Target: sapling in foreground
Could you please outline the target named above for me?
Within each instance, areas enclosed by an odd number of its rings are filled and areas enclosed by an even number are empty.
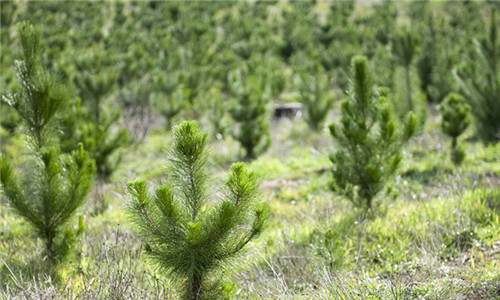
[[[351,87],[348,93],[349,98],[342,102],[340,124],[330,124],[330,131],[338,146],[336,150],[331,154],[330,158],[334,165],[333,172],[333,189],[345,195],[357,206],[372,209],[374,197],[381,191],[395,174],[402,159],[402,147],[415,132],[416,124],[416,117],[411,111],[406,118],[405,126],[399,126],[385,97],[374,92],[374,88],[368,66],[366,57],[358,56],[352,59]]]
[[[207,168],[207,134],[202,132],[195,122],[184,122],[174,128],[174,142],[169,159],[170,163],[166,183],[156,188],[154,194],[149,193],[146,181],[138,180],[128,183],[128,189],[131,197],[128,207],[132,220],[137,226],[138,233],[145,243],[145,248],[151,260],[163,271],[179,282],[182,287],[181,292],[184,299],[197,299],[221,296],[221,281],[222,271],[230,267],[245,246],[262,232],[269,213],[266,204],[258,199],[258,187],[256,175],[247,169],[244,163],[233,164],[229,176],[219,196],[209,195]]]
[[[69,100],[63,84],[52,74],[42,67],[39,61],[40,54],[39,31],[30,24],[24,23],[18,28],[22,52],[22,60],[16,62],[19,88],[16,92],[6,97],[6,102],[18,112],[25,126],[31,157],[20,175],[12,166],[9,159],[4,155],[0,155],[0,185],[6,200],[16,213],[25,219],[45,244],[45,251],[51,265],[59,262],[67,256],[77,237],[83,230],[83,219],[75,229],[69,222],[83,202],[91,187],[95,172],[94,162],[83,148],[82,144],[70,154],[61,154],[58,139],[52,135],[56,132],[54,124],[55,116]]]

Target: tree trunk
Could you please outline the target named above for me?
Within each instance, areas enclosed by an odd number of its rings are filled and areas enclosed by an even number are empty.
[[[413,111],[412,93],[411,89],[410,72],[410,66],[406,66],[405,69],[406,91],[407,89],[407,99],[408,111]]]
[[[457,146],[457,137],[453,137],[452,139],[451,150],[452,160],[454,164],[458,166],[460,164],[460,160],[458,151]]]
[[[367,199],[367,204],[368,210],[372,211],[373,209],[372,205],[373,197],[371,197]]]
[[[184,299],[189,300],[197,300],[201,299],[201,285],[202,281],[201,274],[194,272],[191,276],[190,280],[188,282],[189,286],[187,288],[186,293],[184,297]]]

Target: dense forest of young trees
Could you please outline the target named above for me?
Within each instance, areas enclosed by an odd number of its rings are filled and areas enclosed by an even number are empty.
[[[363,297],[420,297],[415,288],[395,284],[398,266],[421,259],[422,252],[433,253],[444,264],[457,257],[490,275],[471,281],[491,287],[473,290],[494,297],[500,289],[498,250],[500,207],[500,77],[499,2],[493,1],[302,1],[65,1],[7,1],[0,1],[1,32],[0,115],[0,224],[0,285],[2,298],[31,292],[44,275],[51,278],[51,297],[90,298],[140,297],[179,297],[183,299],[312,297],[338,298]],[[131,249],[139,249],[135,262],[155,280],[131,278],[128,283],[95,279],[103,285],[93,285],[90,263],[107,265],[92,270],[121,270],[122,262],[83,255],[97,240],[110,241],[111,233],[125,223]],[[337,273],[356,277],[379,278],[390,286],[346,285],[329,277]],[[292,103],[299,106],[298,118],[283,121],[272,117],[274,108]],[[293,267],[274,268],[273,262],[283,259],[309,258],[305,268]],[[279,294],[258,280],[270,276],[282,284]],[[449,216],[442,198],[457,206],[455,218]],[[296,286],[303,271],[312,277],[310,285]],[[467,297],[465,292],[453,290],[444,298]],[[394,207],[413,216],[392,216]],[[498,263],[479,264],[485,256]],[[287,182],[302,182],[297,186],[287,187]],[[294,241],[293,234],[305,236]]]

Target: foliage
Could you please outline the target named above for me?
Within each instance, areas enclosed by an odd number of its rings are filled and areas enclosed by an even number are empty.
[[[40,25],[40,63],[66,87],[71,101],[50,120],[45,142],[67,153],[77,149],[81,140],[88,151],[91,144],[107,140],[114,150],[113,135],[127,128],[134,145],[124,144],[107,157],[113,172],[103,187],[111,208],[100,214],[85,214],[88,235],[84,233],[79,255],[59,270],[64,281],[54,281],[37,260],[45,245],[27,221],[15,214],[4,190],[0,198],[0,234],[0,298],[89,298],[176,298],[173,280],[142,261],[144,243],[126,225],[122,195],[131,176],[149,180],[165,173],[161,163],[163,146],[174,137],[159,122],[166,105],[166,123],[172,124],[183,118],[195,119],[217,138],[209,171],[223,178],[237,155],[239,141],[228,137],[239,132],[243,123],[230,120],[232,111],[241,106],[235,86],[246,86],[252,98],[265,94],[265,109],[300,99],[301,85],[294,71],[315,77],[319,64],[330,77],[331,94],[348,91],[351,60],[357,53],[367,56],[373,74],[374,103],[383,95],[400,122],[408,111],[407,70],[410,74],[410,94],[414,110],[420,122],[420,134],[405,147],[401,176],[396,176],[391,195],[374,196],[374,207],[387,196],[398,195],[399,200],[381,208],[369,217],[336,192],[324,189],[331,179],[329,156],[321,155],[334,147],[322,132],[315,132],[302,121],[263,117],[273,140],[266,153],[251,162],[251,167],[263,181],[264,198],[272,207],[272,226],[264,238],[264,246],[249,264],[233,265],[238,272],[217,271],[208,275],[207,290],[225,274],[235,273],[228,281],[239,285],[230,298],[436,298],[443,299],[496,298],[499,285],[497,252],[500,238],[498,183],[500,168],[500,143],[480,144],[474,136],[463,143],[464,133],[457,137],[458,145],[467,145],[467,158],[458,171],[444,155],[450,150],[444,146],[439,114],[431,105],[427,121],[425,101],[439,103],[452,91],[460,92],[474,111],[484,103],[466,93],[463,86],[484,91],[497,89],[487,75],[490,64],[483,61],[472,40],[488,40],[490,30],[484,30],[484,20],[491,21],[490,9],[500,5],[491,1],[371,1],[217,1],[138,1],[120,0],[109,3],[94,1],[0,1],[1,26],[0,93],[21,91],[13,64],[21,50],[15,23],[26,20]],[[40,174],[42,160],[34,155],[35,147],[25,148],[25,129],[30,129],[12,106],[0,105],[0,147],[27,198],[42,186],[25,174]],[[116,118],[105,135],[96,142],[93,108],[80,79],[101,80],[99,74],[107,74],[113,83],[100,102],[101,114]],[[391,50],[404,23],[420,38],[419,48],[408,69]],[[456,76],[473,64],[475,71],[457,81],[450,70],[457,68]],[[224,193],[209,193],[207,208]],[[334,105],[330,116],[341,119],[341,106]],[[267,143],[264,137],[254,149],[260,155]],[[380,135],[380,125],[375,124],[367,137]],[[485,187],[493,191],[483,198],[474,194]],[[72,160],[70,154],[59,154],[60,161]],[[62,178],[68,178],[66,165],[61,167]],[[124,161],[113,168],[121,153]],[[498,114],[494,109],[483,109]]]
[[[330,77],[322,73],[322,71],[319,67],[315,75],[301,74],[301,78],[302,80],[300,89],[301,101],[303,105],[303,115],[310,128],[317,131],[321,128],[334,102],[334,98],[330,95],[331,85]]]
[[[475,118],[479,137],[486,143],[494,143],[500,141],[500,100],[500,40],[498,37],[498,27],[496,15],[496,11],[492,9],[489,31],[485,37],[473,41],[474,51],[470,54],[468,62],[458,68],[455,73],[457,81],[458,81],[462,91],[467,98],[472,108],[472,113]]]
[[[183,285],[183,299],[196,299],[219,296],[220,278],[222,271],[233,263],[235,258],[247,244],[258,236],[262,231],[269,213],[266,204],[257,202],[258,194],[257,176],[242,163],[233,164],[229,177],[222,191],[223,198],[217,203],[213,203],[208,191],[207,165],[207,134],[202,133],[195,122],[185,122],[174,128],[174,142],[170,156],[170,165],[168,183],[157,187],[154,195],[149,194],[146,181],[139,180],[128,183],[128,188],[131,195],[129,210],[133,221],[137,226],[139,234],[145,242],[148,255],[160,268]]]
[[[464,99],[459,94],[451,93],[442,102],[439,107],[442,117],[442,121],[441,125],[443,132],[452,138],[451,151],[452,155],[452,159],[455,164],[459,165],[465,157],[465,153],[463,149],[459,147],[457,142],[458,136],[462,134],[469,125],[471,121],[470,116],[470,105],[466,104]]]
[[[212,88],[207,94],[207,102],[211,104],[211,108],[209,112],[209,117],[212,129],[212,133],[215,138],[219,140],[223,139],[230,127],[230,123],[228,119],[224,105],[224,99],[223,99],[220,91],[216,88]]]
[[[403,146],[415,132],[416,118],[412,112],[408,115],[404,127],[397,124],[385,97],[376,95],[373,89],[372,79],[368,69],[368,62],[366,58],[358,56],[352,59],[351,87],[348,93],[349,99],[343,100],[341,108],[341,120],[339,125],[331,124],[330,129],[331,134],[338,144],[338,148],[331,154],[330,158],[334,165],[333,172],[333,189],[344,194],[357,206],[372,209],[373,198],[386,186],[388,182],[395,174],[402,159],[401,150]]]
[[[123,114],[124,124],[130,134],[132,140],[138,142],[143,141],[149,132],[152,121],[153,108],[151,101],[153,93],[153,89],[152,84],[149,83],[150,79],[149,76],[144,76],[141,80],[133,81],[124,89],[120,90],[119,97],[121,101]]]
[[[293,30],[294,26],[289,26],[292,24],[303,24],[309,22],[309,20],[305,14],[300,13],[300,10],[294,10],[290,11],[286,11],[282,24],[282,42],[279,47],[278,53],[285,62],[291,61],[293,56],[301,52],[311,52],[313,47],[311,37],[313,37],[310,26],[298,26],[297,30]]]
[[[2,53],[0,60],[0,65],[2,72],[0,79],[0,90],[4,92],[11,89],[15,83],[15,78],[14,73],[6,72],[14,63],[14,50],[8,45],[12,43],[12,38],[10,32],[10,26],[16,18],[16,14],[17,4],[13,1],[4,1],[0,3],[1,41]],[[0,124],[9,134],[13,134],[20,121],[19,117],[14,110],[4,105],[0,105]]]
[[[442,101],[444,97],[454,90],[454,80],[450,71],[457,62],[459,56],[450,44],[452,42],[446,37],[453,34],[453,32],[444,16],[432,12],[436,8],[427,2],[417,2],[413,5],[420,5],[425,4],[421,11],[418,11],[412,21],[421,23],[422,50],[421,54],[416,63],[417,70],[420,80],[420,87],[426,94],[426,98],[431,102],[438,103]]]
[[[90,153],[96,164],[98,177],[102,180],[110,178],[109,177],[117,167],[121,159],[121,154],[117,151],[128,143],[128,133],[117,124],[121,114],[121,111],[107,101],[107,96],[114,90],[118,74],[112,67],[106,66],[105,57],[105,53],[99,52],[101,51],[95,48],[92,52],[79,56],[75,62],[76,68],[74,75],[74,82],[81,100],[81,104],[82,108],[78,114],[69,116],[70,120],[65,125],[69,127],[66,131],[67,133],[76,132],[81,135],[67,136],[69,148],[64,150],[71,150],[71,145],[75,146],[75,141],[82,141],[85,147]],[[77,129],[71,129],[74,125]]]
[[[405,79],[407,95],[407,107],[408,111],[414,111],[414,104],[412,98],[411,84],[410,75],[410,68],[415,59],[417,55],[418,47],[420,41],[416,32],[406,27],[402,29],[395,32],[392,41],[392,50],[395,57],[399,65],[405,69]]]
[[[396,21],[398,14],[394,1],[383,0],[381,3],[374,6],[374,10],[375,18],[378,18],[372,24],[380,26],[378,27],[375,35],[377,40],[384,45],[388,44],[390,41],[391,34],[394,30]]]
[[[233,120],[237,125],[234,134],[234,138],[239,141],[241,145],[245,150],[247,159],[252,159],[267,149],[270,144],[268,106],[271,91],[269,85],[263,83],[259,77],[254,74],[244,74],[240,69],[228,75],[232,94],[234,98],[234,105],[230,108],[230,113]]]
[[[5,196],[12,208],[30,224],[39,237],[45,241],[46,253],[52,264],[66,258],[76,239],[83,232],[83,221],[81,217],[76,229],[68,224],[70,219],[75,215],[76,211],[83,203],[87,194],[90,190],[95,171],[95,167],[87,152],[83,150],[82,144],[70,154],[61,154],[57,139],[53,138],[55,127],[54,120],[56,116],[68,102],[68,96],[63,84],[40,64],[40,42],[38,29],[27,23],[22,23],[19,27],[19,31],[22,53],[22,60],[16,62],[19,88],[14,94],[10,94],[7,98],[7,103],[17,111],[21,117],[25,126],[28,137],[28,148],[32,149],[32,158],[25,167],[20,180],[6,155],[1,156],[0,182]]]
[[[166,97],[159,93],[155,93],[153,96],[153,102],[156,107],[158,111],[164,118],[165,123],[164,125],[165,129],[171,130],[170,129],[172,125],[172,121],[185,107],[188,102],[187,99],[190,93],[189,90],[182,85],[179,85],[170,97]]]
[[[334,81],[343,91],[348,87],[347,75],[349,71],[349,66],[351,58],[355,55],[361,52],[359,38],[360,32],[356,30],[353,25],[349,24],[348,26],[337,27],[333,32],[332,42],[327,46],[318,49],[319,55],[319,60],[327,72],[333,72]]]

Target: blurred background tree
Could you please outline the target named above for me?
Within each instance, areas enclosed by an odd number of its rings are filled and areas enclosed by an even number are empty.
[[[450,93],[439,106],[442,117],[441,125],[443,132],[452,138],[451,151],[452,161],[457,165],[461,164],[461,163],[465,157],[465,151],[458,144],[458,138],[467,128],[471,122],[470,110],[471,108],[460,95],[454,93]]]
[[[456,69],[456,77],[460,85],[461,89],[466,96],[472,108],[472,113],[475,117],[478,135],[486,143],[495,143],[500,141],[500,59],[500,40],[498,37],[498,21],[496,17],[496,10],[492,10],[490,20],[489,28],[486,34],[481,38],[472,40],[473,50],[469,54],[467,62]]]

